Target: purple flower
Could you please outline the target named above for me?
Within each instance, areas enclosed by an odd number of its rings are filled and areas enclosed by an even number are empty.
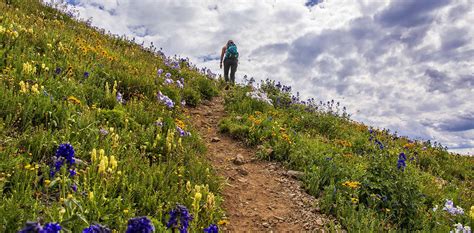
[[[186,233],[189,226],[189,222],[192,221],[193,217],[189,213],[189,212],[185,206],[181,205],[177,205],[176,208],[172,209],[169,213],[170,217],[166,225],[167,228],[179,228],[180,233]]]
[[[123,95],[119,92],[117,92],[117,94],[116,98],[117,102],[121,103],[119,104],[124,104],[125,102],[123,98]]]
[[[173,84],[174,83],[173,79],[169,78],[166,78],[165,80],[165,84],[170,85],[168,84]]]
[[[91,225],[90,227],[83,229],[83,233],[108,233],[113,232],[108,228],[99,224],[94,224],[96,225]]]
[[[163,69],[158,69],[157,73],[158,77],[159,75],[160,77],[163,72]]]
[[[88,78],[90,74],[89,72],[84,72],[84,78]]]
[[[443,209],[452,215],[462,215],[464,214],[464,210],[461,207],[457,206],[455,208],[453,201],[448,199],[446,199],[445,207],[443,207]]]
[[[37,222],[27,222],[22,230],[19,231],[19,233],[59,233],[61,230],[62,229],[59,223],[48,223],[43,226],[45,227],[43,227]]]
[[[187,132],[182,129],[178,126],[176,126],[176,128],[179,133],[181,137],[188,136],[192,135],[189,133],[191,132]]]
[[[67,143],[66,143],[59,145],[59,146],[56,152],[56,157],[64,157],[70,165],[74,164],[75,163],[75,159],[74,157],[75,153],[74,149],[71,144]]]
[[[71,178],[75,176],[77,174],[75,169],[70,169],[69,172]]]
[[[177,80],[176,82],[178,87],[182,89],[183,88],[184,88],[183,82],[182,84],[180,80]]]
[[[60,74],[62,70],[60,69],[62,68],[58,67],[55,69],[55,72],[56,74]]]
[[[210,224],[209,227],[204,229],[204,232],[207,233],[218,233],[218,227],[214,224]]]
[[[171,76],[171,74],[170,73],[166,73],[165,76],[166,78],[170,78]]]
[[[70,187],[72,188],[74,192],[77,192],[77,186],[78,185],[74,184]]]
[[[109,133],[106,129],[102,128],[99,130],[99,133],[104,136],[108,134]]]
[[[158,95],[157,96],[159,101],[165,104],[168,108],[172,108],[174,107],[174,103],[168,96],[164,95],[159,91]]]
[[[154,232],[155,229],[151,221],[146,217],[136,217],[136,218],[129,219],[127,228],[126,233],[147,233]]]

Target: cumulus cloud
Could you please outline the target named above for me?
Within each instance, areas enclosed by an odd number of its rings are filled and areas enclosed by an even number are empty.
[[[142,1],[122,0],[68,0],[70,6],[75,8],[83,18],[92,18],[92,24],[118,34],[124,34],[146,43],[152,42],[170,55],[177,54],[190,57],[197,64],[219,71],[220,49],[229,38],[237,43],[241,57],[237,80],[246,75],[260,79],[270,78],[290,84],[305,97],[315,97],[322,100],[334,99],[346,105],[356,120],[397,131],[401,134],[417,138],[436,140],[452,148],[474,151],[473,103],[471,99],[474,95],[474,16],[472,0],[417,0],[411,1],[337,0],[309,0],[287,1],[263,0],[244,5],[241,1],[228,1],[206,0],[196,1],[146,0]]]

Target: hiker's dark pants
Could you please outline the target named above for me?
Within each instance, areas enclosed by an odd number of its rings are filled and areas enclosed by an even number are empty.
[[[225,59],[224,60],[224,77],[226,82],[236,83],[235,82],[235,74],[237,69],[238,63],[238,59],[231,58],[227,58]],[[230,71],[230,81],[229,78],[229,69]]]

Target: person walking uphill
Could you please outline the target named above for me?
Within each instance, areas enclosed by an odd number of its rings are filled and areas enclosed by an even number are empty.
[[[230,82],[229,81],[233,84],[235,83],[235,74],[237,69],[238,63],[238,58],[239,54],[237,50],[237,46],[235,44],[232,40],[229,40],[225,46],[222,49],[220,60],[220,68],[222,68],[222,64],[224,63],[224,77],[226,82]],[[229,69],[230,71],[230,81],[229,78]]]

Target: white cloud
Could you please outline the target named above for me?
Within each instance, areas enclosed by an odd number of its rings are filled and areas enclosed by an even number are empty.
[[[474,134],[472,129],[453,131],[453,127],[438,127],[457,123],[459,118],[471,114],[474,107],[472,100],[474,85],[474,27],[473,7],[469,0],[444,1],[440,0],[394,1],[358,0],[326,0],[310,8],[305,6],[305,1],[266,0],[262,1],[239,0],[229,1],[205,0],[160,1],[148,0],[137,1],[127,0],[70,0],[83,18],[92,18],[92,24],[116,34],[124,34],[163,48],[164,52],[169,55],[177,54],[190,57],[194,63],[219,71],[218,60],[202,58],[218,58],[220,49],[228,39],[233,39],[238,45],[241,56],[236,80],[241,80],[244,74],[261,79],[269,78],[278,80],[290,85],[304,96],[327,100],[334,99],[346,105],[355,119],[377,126],[391,129],[412,137],[436,140],[453,148],[471,148],[465,150],[474,151]]]

